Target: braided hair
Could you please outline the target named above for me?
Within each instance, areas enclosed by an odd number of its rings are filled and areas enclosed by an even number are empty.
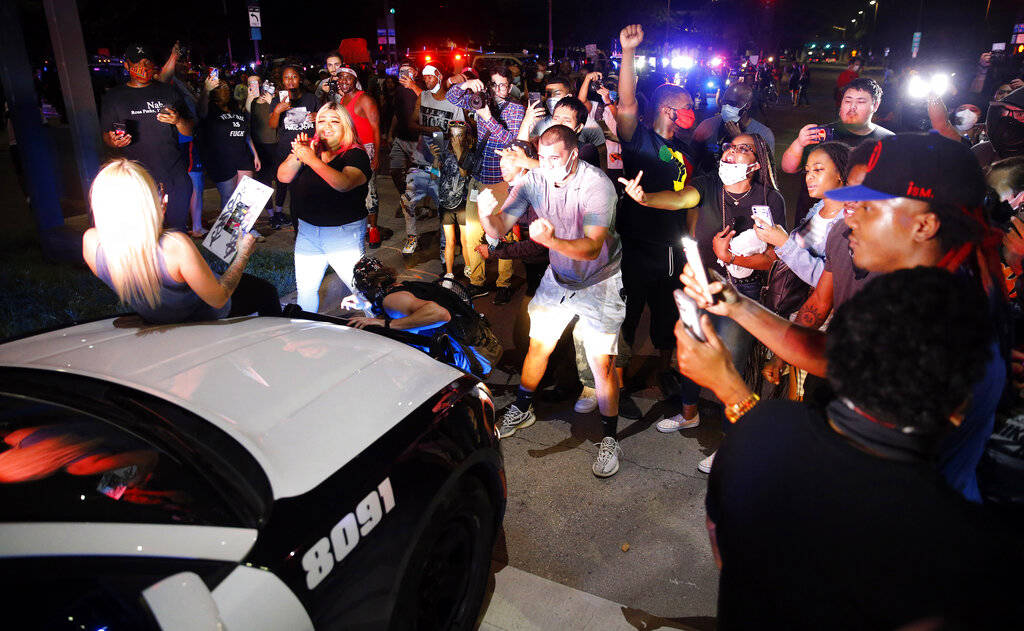
[[[757,161],[760,167],[754,174],[753,180],[761,184],[765,189],[766,196],[769,188],[778,192],[779,189],[778,180],[775,173],[772,154],[768,147],[767,143],[761,135],[756,133],[744,133],[753,139]]]

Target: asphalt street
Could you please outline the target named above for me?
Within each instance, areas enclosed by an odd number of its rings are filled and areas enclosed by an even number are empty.
[[[697,471],[696,463],[716,449],[722,438],[722,408],[709,397],[700,401],[701,426],[667,435],[652,427],[658,420],[676,413],[678,404],[663,401],[657,384],[656,353],[646,336],[646,315],[638,333],[639,344],[627,373],[627,387],[645,416],[635,421],[620,419],[621,471],[608,479],[597,479],[590,470],[601,435],[599,415],[574,413],[575,391],[560,400],[543,393],[538,396],[538,423],[503,441],[509,497],[504,526],[494,551],[492,578],[481,629],[714,629],[718,574],[706,536],[704,506],[707,476]],[[396,232],[380,249],[367,251],[399,269],[401,279],[434,280],[441,274],[437,217],[421,221],[421,249],[406,258],[399,252],[405,235],[403,220],[396,215],[399,197],[388,175],[376,176],[380,200],[380,223]],[[509,305],[493,305],[493,293],[475,300],[475,307],[490,318],[506,350],[500,365],[487,380],[499,409],[512,402],[526,342],[516,324],[525,312],[524,271],[517,262],[513,299]],[[836,119],[830,94],[840,68],[814,69],[810,105],[795,109],[785,104],[768,108],[766,121],[776,134],[776,156],[780,155],[802,125]],[[330,270],[322,286],[321,312],[337,313],[346,289]],[[258,247],[291,250],[295,241],[292,230],[264,231],[268,239]],[[220,204],[215,188],[205,190],[204,213],[208,224],[215,218]],[[788,201],[796,200],[797,176],[782,175],[783,191]],[[69,217],[69,225],[88,224],[87,216]],[[489,281],[493,284],[497,268],[489,264]],[[553,374],[558,363],[554,358],[548,374]],[[565,357],[571,362],[571,343]],[[294,293],[282,299],[294,301]]]
[[[590,471],[601,436],[599,413],[577,414],[572,410],[576,394],[562,400],[547,400],[539,394],[537,424],[503,441],[509,496],[503,531],[493,553],[495,576],[481,627],[487,629],[714,629],[718,574],[707,539],[704,509],[707,476],[696,470],[696,464],[716,449],[722,438],[722,408],[709,396],[700,402],[701,426],[667,435],[655,431],[654,423],[677,412],[677,404],[663,401],[656,377],[657,354],[647,338],[647,315],[637,336],[640,343],[627,374],[627,385],[645,416],[638,421],[620,420],[620,439],[624,453],[618,474],[599,480]],[[404,278],[435,280],[441,272],[436,218],[421,222],[421,249],[407,258],[399,252],[404,236],[404,221],[396,217],[397,193],[387,175],[377,176],[381,222],[396,232],[376,253],[381,259],[401,270]],[[477,299],[474,305],[492,321],[506,349],[501,365],[487,380],[499,409],[513,401],[526,341],[516,335],[517,320],[525,310],[524,273],[517,263],[512,303],[495,307],[492,294]],[[831,96],[838,69],[817,69],[813,77],[810,105],[795,109],[784,103],[767,109],[766,121],[776,134],[776,157],[781,154],[804,124],[828,122],[836,118]],[[322,305],[333,310],[346,292],[336,277],[324,282]],[[798,175],[780,175],[786,200],[795,200],[799,185]],[[496,268],[490,263],[488,281],[496,280]],[[557,372],[554,359],[548,375]]]

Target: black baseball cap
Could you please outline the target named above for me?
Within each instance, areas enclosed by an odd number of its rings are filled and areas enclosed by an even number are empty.
[[[861,185],[843,187],[826,192],[826,197],[839,201],[871,201],[903,197],[927,202],[969,206],[979,205],[984,198],[986,187],[981,167],[969,148],[963,144],[946,138],[936,133],[908,133],[887,137],[876,144],[867,165],[867,173]]]
[[[125,57],[129,63],[134,64],[139,62],[144,59],[148,59],[152,61],[155,59],[148,47],[141,45],[133,45],[128,47],[125,53]]]

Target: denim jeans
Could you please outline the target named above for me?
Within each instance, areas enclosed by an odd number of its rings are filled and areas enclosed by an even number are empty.
[[[220,210],[222,211],[226,205],[228,200],[233,193],[236,187],[236,178],[232,178],[221,182],[215,182],[220,198],[220,204],[221,202]]]
[[[733,320],[729,318],[712,314],[708,314],[711,319],[715,331],[725,346],[731,353],[734,366],[739,373],[743,375],[754,341],[754,337]],[[692,405],[698,402],[701,387],[683,375],[680,385],[680,397],[683,405]]]
[[[189,175],[193,184],[193,189],[190,201],[190,213],[192,229],[197,232],[201,231],[203,227],[202,222],[202,207],[204,184],[203,180],[204,176],[202,171],[191,171]]]
[[[364,254],[367,220],[365,218],[340,226],[321,227],[299,220],[294,253],[298,304],[304,311],[319,312],[319,291],[328,263],[352,293],[356,293],[353,281],[353,267]]]

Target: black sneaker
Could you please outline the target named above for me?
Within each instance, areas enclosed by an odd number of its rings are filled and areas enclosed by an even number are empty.
[[[623,391],[620,392],[618,407],[619,415],[626,419],[635,420],[642,418],[643,414],[639,407],[631,397]]]
[[[513,293],[511,287],[498,287],[493,301],[495,305],[501,305],[508,304],[511,300]]]
[[[471,300],[487,295],[489,291],[486,287],[478,285],[473,285],[471,284],[467,291]]]

